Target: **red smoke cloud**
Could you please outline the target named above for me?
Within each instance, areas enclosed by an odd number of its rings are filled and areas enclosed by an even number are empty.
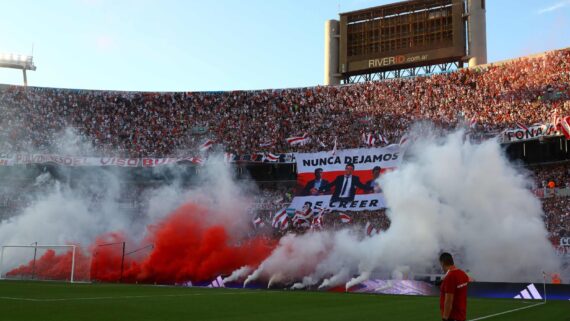
[[[256,238],[244,240],[236,239],[229,234],[221,223],[215,224],[207,223],[205,218],[216,217],[217,213],[196,204],[188,203],[173,212],[157,224],[149,226],[146,238],[135,249],[127,239],[127,253],[150,244],[154,246],[126,256],[124,261],[123,282],[157,283],[168,284],[189,281],[208,281],[219,275],[226,275],[244,265],[256,266],[270,254],[276,244],[263,238]],[[110,282],[119,281],[122,252],[122,244],[103,246],[97,245],[122,242],[126,239],[120,232],[100,236],[91,248],[92,257],[85,256],[78,247],[76,258],[76,280],[87,279]],[[68,279],[71,263],[71,252],[56,256],[54,251],[48,251],[36,261],[36,276],[46,279]],[[22,275],[31,275],[32,262],[13,270],[8,273],[11,277]]]
[[[70,250],[58,255],[53,249],[48,249],[38,258],[34,264],[33,260],[28,263],[6,273],[6,276],[13,278],[23,277],[44,280],[70,280],[71,275],[72,257],[72,251]],[[78,247],[76,249],[74,279],[77,280],[89,280],[89,264],[90,258],[83,254],[82,250]]]

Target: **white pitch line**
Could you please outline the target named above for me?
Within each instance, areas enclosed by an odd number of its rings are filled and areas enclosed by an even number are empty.
[[[116,296],[94,297],[65,298],[37,299],[29,298],[7,297],[0,297],[0,300],[29,301],[32,302],[52,302],[65,301],[88,300],[95,300],[118,299],[126,299],[149,298],[174,297],[180,297],[201,296],[206,294],[202,293],[193,293],[195,294],[163,295],[150,295],[128,296]],[[241,293],[235,292],[233,293],[208,293],[207,295],[237,295],[252,294],[256,294],[259,292],[243,292]]]
[[[514,312],[530,308],[541,305],[545,304],[545,302],[542,302],[528,306],[507,311],[494,314],[477,318],[469,320],[467,321],[475,321],[482,320],[505,314]]]

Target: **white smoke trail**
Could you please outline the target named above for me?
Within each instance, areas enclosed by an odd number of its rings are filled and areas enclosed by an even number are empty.
[[[303,278],[302,282],[298,282],[294,284],[291,288],[293,290],[297,290],[306,288],[306,287],[314,285],[318,283],[319,279],[316,279],[311,276],[307,276]]]
[[[332,278],[325,279],[319,287],[319,289],[324,289],[333,287],[337,286],[341,284],[345,284],[350,278],[349,268],[342,268],[339,272],[331,277]]]
[[[223,283],[226,283],[236,281],[247,276],[247,275],[253,271],[253,267],[249,266],[244,266],[236,270],[229,276],[223,279]]]
[[[348,292],[348,289],[369,279],[370,279],[371,272],[369,271],[365,271],[357,277],[356,277],[352,279],[348,282],[346,283],[345,288]]]
[[[276,283],[280,282],[284,280],[284,275],[281,273],[277,273],[273,275],[272,275],[269,280],[267,287],[269,289],[271,288],[274,283]]]
[[[264,267],[262,263],[254,272],[247,276],[246,280],[245,280],[243,285],[244,289],[250,282],[257,280],[260,277]]]
[[[300,235],[288,234],[281,238],[278,246],[273,252],[246,280],[246,284],[261,277],[272,278],[277,275],[282,279],[297,280],[312,273],[320,262],[325,259],[331,248],[334,234],[330,232],[317,232]]]

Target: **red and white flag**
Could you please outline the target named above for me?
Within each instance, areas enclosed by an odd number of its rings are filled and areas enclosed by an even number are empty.
[[[319,230],[322,229],[323,222],[322,221],[322,215],[318,215],[314,217],[311,225],[311,229],[315,230]]]
[[[211,140],[209,139],[204,142],[204,143],[199,146],[199,150],[203,152],[207,151],[208,150],[213,147],[214,142]]]
[[[339,214],[339,218],[342,223],[346,224],[350,224],[352,222],[352,218],[348,215],[344,213],[340,212]]]
[[[286,207],[284,207],[274,215],[272,222],[272,228],[284,230],[288,228],[289,222],[288,215],[287,217]]]
[[[262,147],[268,147],[273,146],[275,145],[273,141],[268,139],[263,141],[262,141],[259,146]]]
[[[270,162],[277,162],[279,159],[280,158],[279,155],[277,155],[270,153],[266,153],[265,155],[265,159],[269,161]]]
[[[302,217],[295,216],[293,219],[293,226],[296,227],[309,227],[311,226],[311,222],[309,220]]]
[[[304,145],[310,141],[310,138],[307,136],[309,135],[305,133],[303,136],[298,136],[290,137],[286,139],[287,143],[292,146],[300,145]]]
[[[523,124],[519,122],[516,122],[517,127],[518,127],[523,130],[526,131],[528,131],[528,127]]]
[[[374,235],[379,234],[379,231],[369,222],[368,221],[365,227],[365,231],[367,236],[371,236],[370,237]]]
[[[551,123],[554,127],[558,127],[559,124],[561,119],[560,118],[559,114],[557,109],[555,109],[552,115]]]
[[[380,133],[381,134],[378,134],[379,143],[380,142],[384,144],[389,144],[389,143],[386,137]]]
[[[566,117],[562,117],[559,123],[560,125],[560,129],[564,135],[567,140],[570,140],[570,116]]]
[[[375,145],[376,139],[373,134],[367,134],[363,133],[362,136],[363,141],[366,145],[371,146]]]
[[[257,217],[252,220],[254,221],[252,221],[255,228],[260,228],[265,226],[265,224],[261,218],[259,217]]]
[[[332,151],[332,155],[335,156],[337,151],[337,137],[335,136],[333,149]]]

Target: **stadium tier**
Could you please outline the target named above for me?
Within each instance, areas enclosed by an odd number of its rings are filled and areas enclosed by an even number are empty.
[[[154,93],[150,92],[118,92],[5,86],[0,89],[0,111],[3,115],[0,151],[7,152],[53,150],[52,141],[66,128],[74,128],[91,142],[100,156],[143,157],[156,157],[187,156],[189,151],[197,150],[206,142],[223,146],[226,152],[239,155],[263,152],[276,154],[290,152],[330,150],[336,140],[338,149],[354,148],[368,146],[370,140],[362,136],[373,135],[376,144],[397,143],[413,122],[427,120],[445,128],[455,127],[461,121],[469,122],[480,133],[498,134],[506,129],[548,123],[557,112],[559,116],[570,116],[570,50],[565,49],[530,58],[523,58],[496,65],[491,65],[430,76],[341,86],[251,91]],[[297,138],[308,138],[300,144]]]

